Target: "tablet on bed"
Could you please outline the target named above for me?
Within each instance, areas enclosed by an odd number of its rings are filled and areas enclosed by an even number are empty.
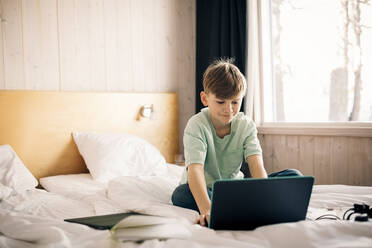
[[[95,216],[83,217],[79,218],[65,219],[65,221],[75,223],[86,225],[95,229],[103,230],[108,229],[110,229],[119,222],[125,218],[131,216],[136,215],[140,215],[137,213],[116,213],[118,214],[99,215]]]

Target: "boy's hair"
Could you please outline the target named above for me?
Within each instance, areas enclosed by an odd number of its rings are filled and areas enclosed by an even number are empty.
[[[203,78],[203,85],[205,93],[210,93],[214,94],[217,98],[226,99],[230,99],[242,93],[245,93],[246,87],[246,81],[244,76],[236,66],[232,62],[234,61],[231,59],[220,59],[215,61],[210,65],[208,67],[204,73]]]

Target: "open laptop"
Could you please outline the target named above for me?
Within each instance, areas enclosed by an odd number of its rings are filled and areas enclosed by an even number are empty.
[[[306,176],[297,177],[277,177],[261,179],[254,178],[219,180],[214,183],[213,188],[211,211],[209,227],[218,230],[252,230],[260,226],[279,223],[300,221],[305,219],[314,181],[314,177]]]

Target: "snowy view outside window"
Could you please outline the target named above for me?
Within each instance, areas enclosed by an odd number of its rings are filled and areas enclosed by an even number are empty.
[[[363,1],[351,0],[273,0],[267,6],[267,14],[267,18],[263,20],[263,54],[265,66],[264,71],[265,82],[264,87],[264,105],[265,121],[306,122],[325,122],[372,121],[372,4],[372,0]]]

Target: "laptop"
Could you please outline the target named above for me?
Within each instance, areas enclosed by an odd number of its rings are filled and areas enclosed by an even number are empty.
[[[277,177],[261,179],[255,178],[220,180],[216,181],[213,186],[212,200],[209,227],[216,230],[252,230],[260,226],[288,222],[295,222],[305,219],[314,181],[314,178],[310,176],[296,176],[292,177]]]
[[[79,218],[65,219],[64,221],[81,224],[86,225],[95,229],[103,230],[110,229],[119,222],[125,218],[134,215],[141,215],[137,213],[118,213],[116,214],[101,215],[95,216],[83,217]]]

